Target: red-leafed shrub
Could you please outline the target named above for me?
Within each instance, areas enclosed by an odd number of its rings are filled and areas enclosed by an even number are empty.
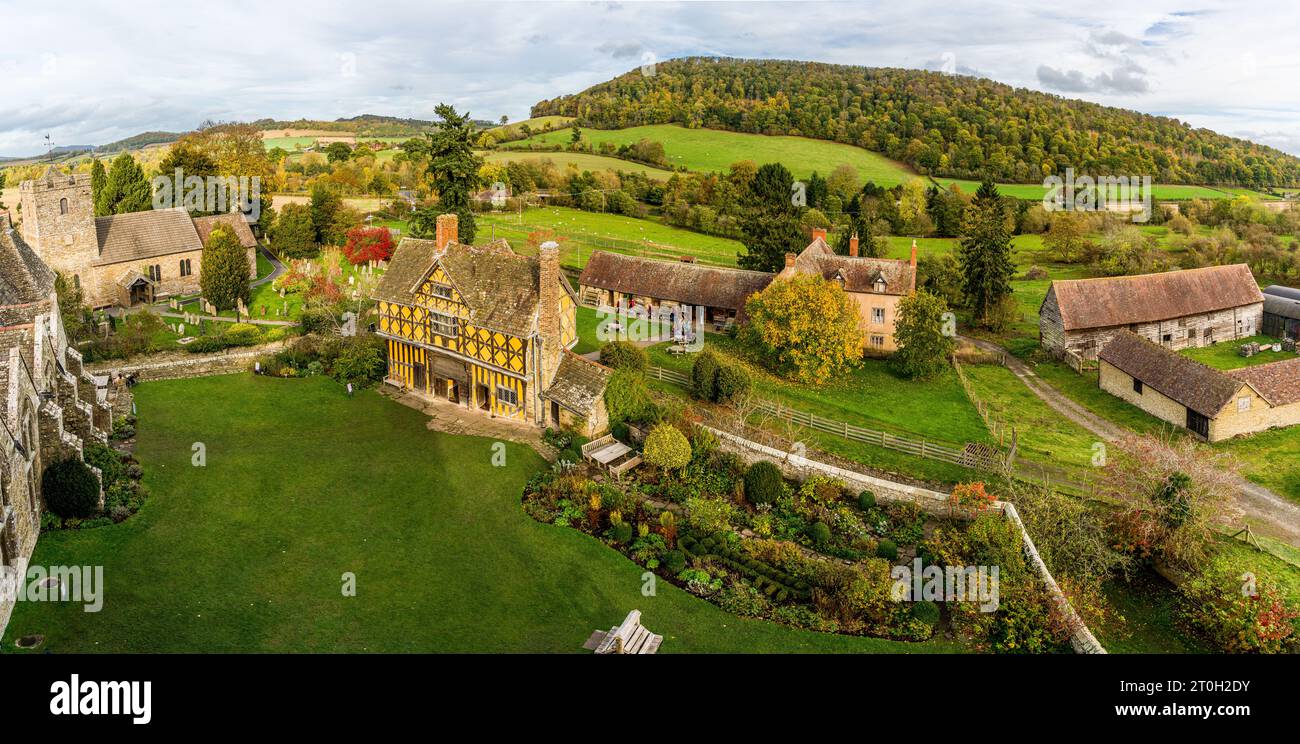
[[[394,249],[391,234],[388,229],[380,227],[370,228],[356,227],[347,231],[344,252],[348,260],[354,265],[364,264],[368,261],[387,261],[391,256]]]
[[[341,300],[343,295],[340,286],[326,273],[322,272],[315,275],[311,280],[311,284],[306,293],[307,299],[318,299],[326,303],[332,304]]]

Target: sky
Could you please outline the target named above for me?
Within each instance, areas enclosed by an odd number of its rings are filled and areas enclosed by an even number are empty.
[[[55,145],[99,145],[149,130],[186,131],[206,120],[331,119],[367,113],[429,119],[438,102],[448,102],[480,119],[524,119],[535,101],[578,91],[649,62],[696,55],[814,60],[834,63],[928,69],[987,77],[1014,85],[1170,117],[1300,154],[1300,2],[1143,1],[1139,3],[945,2],[473,2],[244,2],[240,0],[195,4],[141,0],[106,2],[0,0],[0,156],[44,153],[46,133]]]

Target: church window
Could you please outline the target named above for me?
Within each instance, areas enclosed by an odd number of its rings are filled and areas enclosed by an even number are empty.
[[[68,200],[66,197],[60,199],[59,207],[61,215],[66,215],[68,212]]]

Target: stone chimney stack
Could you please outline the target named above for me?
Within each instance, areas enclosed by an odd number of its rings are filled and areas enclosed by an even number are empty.
[[[436,219],[436,245],[439,252],[443,251],[449,243],[458,242],[458,219],[457,215],[453,213],[439,215]]]
[[[785,253],[785,268],[792,268],[795,264],[796,258],[796,254],[792,253]]]
[[[911,277],[910,281],[911,285],[911,290],[914,292],[916,288],[916,282],[917,278],[916,274],[917,264],[917,247],[916,240],[913,239],[911,247],[911,253],[909,262]]]
[[[812,228],[812,238],[814,241],[819,238],[825,241],[827,236],[827,230],[824,228]]]
[[[849,243],[849,253],[850,257],[859,257],[859,237],[855,230],[852,234]]]
[[[560,308],[562,288],[559,261],[559,245],[552,240],[542,244],[539,249],[539,296],[538,327],[541,345],[540,355],[541,363],[541,380],[544,388],[550,385],[560,362],[562,351]]]

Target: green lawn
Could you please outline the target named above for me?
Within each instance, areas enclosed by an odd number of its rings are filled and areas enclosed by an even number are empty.
[[[990,408],[993,417],[1016,429],[1018,443],[1017,460],[1026,459],[1045,464],[1078,482],[1091,475],[1093,447],[1100,439],[1080,426],[1063,417],[1034,394],[1008,368],[998,365],[962,365],[974,394]]]
[[[707,235],[645,219],[605,213],[597,213],[562,207],[543,207],[524,210],[521,221],[519,214],[492,213],[477,215],[478,231],[475,241],[484,242],[494,237],[505,237],[518,252],[527,253],[530,249],[527,243],[528,234],[540,230],[552,230],[568,240],[562,241],[561,261],[564,266],[581,270],[594,250],[603,250],[666,260],[676,260],[685,255],[693,256],[702,263],[734,267],[742,243],[732,239]]]
[[[577,652],[593,629],[610,627],[637,607],[646,626],[665,636],[662,652],[933,652],[962,650],[944,642],[914,644],[805,632],[771,623],[740,619],[661,581],[654,597],[642,596],[642,568],[579,531],[534,522],[520,508],[521,485],[545,463],[529,449],[507,443],[505,467],[492,467],[493,441],[428,431],[426,416],[365,390],[352,399],[328,379],[284,380],[242,375],[147,383],[136,388],[139,415],[138,452],[152,496],[141,512],[120,526],[43,534],[32,565],[104,565],[104,611],[86,614],[78,604],[18,603],[2,648],[12,653],[14,637],[41,633],[52,652]],[[191,466],[191,442],[206,445],[207,467]],[[356,575],[356,597],[341,596],[343,574]]]
[[[895,375],[885,360],[867,359],[860,366],[838,379],[819,387],[790,382],[749,365],[757,393],[800,410],[866,427],[940,443],[990,442],[991,438],[974,408],[965,395],[955,374],[950,371],[931,381],[914,381]],[[652,364],[686,373],[690,370],[696,355],[673,356],[666,352],[667,343],[649,348]],[[706,345],[720,355],[734,360],[741,358],[739,342],[724,335],[707,334]]]
[[[548,123],[553,130],[566,129],[572,120],[572,117],[556,116],[550,116],[536,117],[491,128],[488,132],[499,135],[518,136],[522,134],[522,127],[527,124],[533,132],[540,132]]]
[[[770,136],[705,129],[689,129],[674,125],[650,125],[617,130],[583,129],[583,138],[597,148],[605,141],[615,145],[632,144],[645,139],[661,142],[670,163],[693,171],[710,172],[725,172],[733,162],[749,159],[760,165],[775,162],[783,162],[797,179],[806,179],[814,171],[825,177],[841,164],[849,164],[857,170],[859,186],[869,180],[884,186],[893,186],[916,176],[907,166],[871,151],[845,144],[793,136]],[[567,128],[506,145],[502,148],[526,147],[530,144],[568,145],[572,132]]]
[[[1270,349],[1248,358],[1238,355],[1238,348],[1245,343],[1256,342],[1263,344],[1277,344],[1278,339],[1260,335],[1254,337],[1221,342],[1211,346],[1181,350],[1184,355],[1210,367],[1227,370],[1259,365],[1298,357],[1296,353],[1284,351],[1275,352]]]
[[[1300,425],[1286,428],[1273,429],[1216,443],[1213,448],[1231,452],[1242,465],[1242,474],[1251,480],[1272,490],[1300,504],[1300,446]]]
[[[477,153],[489,163],[508,163],[513,161],[550,160],[556,165],[561,173],[571,164],[580,171],[620,171],[644,174],[654,180],[666,180],[673,175],[670,171],[618,158],[585,153],[565,152],[523,152],[507,150],[497,150]]]

